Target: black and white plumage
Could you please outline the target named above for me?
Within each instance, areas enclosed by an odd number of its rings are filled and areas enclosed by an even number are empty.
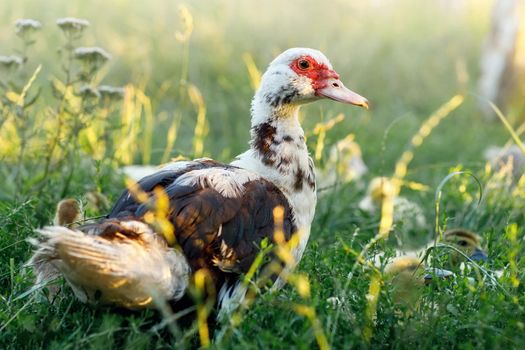
[[[137,182],[141,189],[154,201],[154,189],[161,188],[169,200],[168,220],[173,225],[177,248],[169,246],[164,236],[145,220],[149,206],[138,202],[128,191],[124,192],[107,217],[99,222],[72,229],[54,226],[39,230],[44,237],[38,244],[32,263],[36,265],[36,274],[43,265],[56,272],[56,276],[63,275],[80,299],[86,301],[100,300],[108,303],[131,308],[150,307],[156,298],[173,301],[179,299],[186,293],[192,274],[201,269],[206,269],[211,275],[221,308],[228,310],[243,298],[245,291],[239,279],[249,269],[258,253],[263,239],[275,244],[275,226],[273,212],[276,207],[283,207],[282,229],[286,242],[294,234],[299,235],[299,243],[292,251],[295,263],[285,268],[291,269],[301,258],[308,240],[316,203],[314,166],[306,147],[304,133],[297,118],[300,105],[323,98],[368,107],[367,100],[345,88],[325,56],[317,50],[297,48],[285,51],[271,63],[252,102],[252,119],[250,148],[229,164],[223,164],[207,159],[171,163]],[[276,284],[280,286],[284,282],[280,279]]]

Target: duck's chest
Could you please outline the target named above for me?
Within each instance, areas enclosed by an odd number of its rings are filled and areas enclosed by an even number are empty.
[[[314,216],[316,204],[316,188],[314,164],[308,153],[302,129],[282,126],[277,128],[267,123],[263,123],[254,128],[254,138],[251,149],[237,158],[232,164],[255,172],[277,186],[286,197],[294,213],[294,219],[301,243],[293,250],[297,261],[301,258],[310,234],[310,226]]]
[[[299,237],[299,243],[293,250],[293,254],[297,262],[301,259],[303,253],[309,238],[311,224],[314,217],[317,199],[315,176],[313,160],[309,157],[305,147],[304,152],[297,152],[297,149],[293,149],[288,153],[286,149],[281,148],[279,155],[276,159],[276,167],[266,169],[266,176],[280,188],[288,200],[294,214],[294,218]],[[289,154],[289,158],[284,158]],[[290,159],[290,162],[285,160]]]
[[[296,193],[292,193],[287,196],[293,211],[296,225],[298,230],[297,234],[299,235],[299,244],[294,248],[292,252],[296,261],[299,262],[303,254],[310,235],[311,225],[314,216],[317,199],[315,189],[312,190],[308,188]]]

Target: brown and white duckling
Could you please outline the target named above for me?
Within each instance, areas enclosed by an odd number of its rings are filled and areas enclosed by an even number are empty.
[[[68,198],[60,201],[57,205],[54,219],[53,220],[53,224],[56,226],[62,226],[71,227],[78,221],[82,220],[83,216],[81,208],[81,204],[75,199]]]

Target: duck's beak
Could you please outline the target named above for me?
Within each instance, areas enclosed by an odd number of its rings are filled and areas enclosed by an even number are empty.
[[[430,284],[434,278],[435,278],[439,280],[443,280],[451,278],[453,278],[455,274],[452,272],[448,270],[436,268],[430,268],[425,270],[424,281],[426,285]]]
[[[338,79],[331,78],[324,82],[327,84],[324,87],[317,89],[316,93],[319,96],[325,97],[339,102],[351,104],[363,107],[367,109],[369,108],[369,104],[367,99],[345,87],[343,83]]]
[[[470,257],[473,261],[480,262],[484,262],[488,260],[488,256],[487,255],[482,249],[478,248],[476,248],[474,252]]]

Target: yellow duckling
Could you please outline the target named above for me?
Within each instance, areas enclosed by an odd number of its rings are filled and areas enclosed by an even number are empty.
[[[425,229],[427,225],[424,213],[420,206],[404,197],[397,195],[395,186],[390,178],[384,177],[377,177],[372,179],[368,187],[367,194],[359,203],[359,208],[364,211],[370,214],[374,214],[380,211],[381,206],[384,201],[391,200],[393,201],[394,212],[393,217],[394,223],[402,222],[404,228],[408,231]]]
[[[333,186],[339,183],[345,183],[358,180],[369,171],[362,158],[362,152],[360,146],[355,140],[355,135],[350,134],[343,139],[338,141],[330,150],[329,157],[324,167],[316,172],[317,181],[320,189]]]
[[[419,252],[395,257],[388,262],[384,269],[385,280],[393,285],[393,299],[396,304],[399,304],[411,309],[418,306],[417,300],[420,296],[422,286],[430,284],[434,278],[443,279],[455,278],[455,274],[448,270],[436,268],[426,268],[422,256],[426,249]],[[480,245],[481,240],[478,235],[470,231],[463,229],[458,228],[447,230],[443,235],[443,243],[448,244],[461,251],[465,256],[456,251],[455,250],[447,251],[449,255],[450,267],[454,267],[465,261],[466,256],[475,261],[485,261],[489,258]]]
[[[417,256],[400,256],[395,258],[385,267],[384,272],[385,283],[392,287],[392,300],[394,304],[410,313],[417,309],[423,288],[425,284],[424,274],[425,275],[423,262]]]
[[[454,229],[450,229],[444,232],[442,241],[437,242],[443,244],[452,246],[454,249],[441,250],[449,256],[449,264],[447,267],[451,268],[456,267],[467,260],[465,256],[476,262],[488,261],[488,256],[481,246],[481,240],[480,236],[473,232],[462,228],[456,228]],[[396,257],[386,264],[385,272],[388,269],[392,270],[391,264],[396,261],[396,267],[393,271],[403,270],[407,263],[402,260],[397,261],[396,259],[403,258],[403,257],[417,260],[419,265],[421,260],[428,250],[434,246],[434,242],[428,244],[423,248],[416,251],[402,251],[398,250],[396,253]],[[381,255],[376,256],[376,266],[380,266]]]
[[[418,308],[422,292],[425,285],[431,284],[434,278],[441,279],[447,279],[454,278],[455,274],[449,270],[434,268],[425,268],[425,264],[420,258],[415,256],[406,255],[394,258],[384,269],[385,282],[392,286],[392,301],[397,305],[402,307],[406,312],[410,313],[414,311]]]
[[[377,254],[374,258],[374,265],[383,271],[383,276],[385,283],[391,287],[392,297],[392,301],[403,310],[406,315],[410,314],[418,308],[422,293],[424,287],[433,283],[434,280],[451,280],[457,277],[455,273],[445,269],[433,267],[427,267],[428,261],[424,261],[423,258],[426,252],[434,244],[429,244],[425,248],[418,251],[406,252],[397,251],[398,256],[389,259],[385,264],[383,258],[384,254]],[[486,261],[488,257],[481,247],[481,239],[477,234],[465,229],[457,228],[448,230],[444,233],[442,243],[453,246],[474,261]],[[450,267],[456,267],[461,263],[465,261],[465,256],[454,250],[443,250],[450,256]],[[341,300],[335,296],[327,299],[328,304],[333,308],[341,306]]]

